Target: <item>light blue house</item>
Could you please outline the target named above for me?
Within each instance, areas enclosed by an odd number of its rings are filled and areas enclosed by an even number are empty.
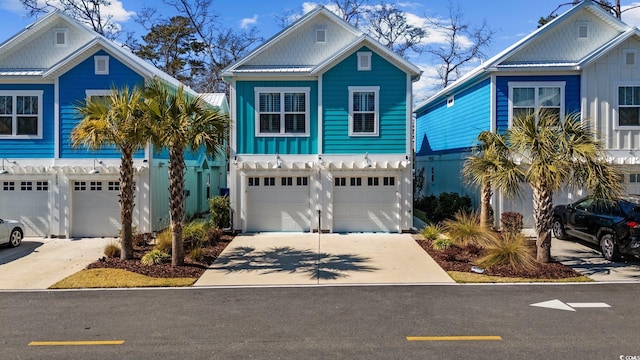
[[[230,102],[232,123],[230,181],[234,229],[245,232],[274,231],[316,231],[343,232],[362,231],[399,232],[409,230],[412,224],[412,106],[412,84],[421,74],[418,68],[350,25],[323,7],[317,7],[223,72],[225,79],[230,85]]]
[[[416,107],[416,171],[424,169],[425,183],[423,194],[438,194],[442,192],[456,192],[478,198],[477,189],[467,187],[461,176],[462,165],[481,130],[502,132],[510,127],[513,117],[519,113],[546,109],[562,116],[576,112],[601,135],[609,152],[609,161],[619,165],[625,176],[627,191],[637,194],[640,190],[640,61],[638,57],[640,46],[639,30],[625,24],[591,1],[583,1],[554,20],[498,54]],[[515,201],[496,194],[492,202],[497,220],[503,211],[518,211],[525,216],[525,225],[533,226],[531,190],[524,199]],[[568,189],[553,199],[559,203],[570,201],[581,195],[581,189]]]
[[[120,226],[119,195],[119,176],[120,154],[117,150],[109,149],[90,151],[84,148],[73,149],[70,142],[70,133],[80,120],[75,108],[90,97],[103,95],[113,88],[141,86],[146,79],[157,77],[177,87],[180,83],[134,55],[127,50],[60,12],[52,12],[0,45],[0,155],[2,162],[0,173],[0,217],[20,220],[25,224],[27,235],[48,237],[117,236]],[[149,147],[135,154],[136,182],[134,224],[139,232],[157,231],[168,224],[168,157],[165,152],[155,152]],[[226,187],[226,160],[222,159],[210,159],[202,153],[189,153],[187,157],[186,187],[190,194],[187,198],[187,213],[195,214],[208,209],[207,194],[216,195],[221,187]],[[225,96],[209,94],[207,98],[225,112],[228,108]]]

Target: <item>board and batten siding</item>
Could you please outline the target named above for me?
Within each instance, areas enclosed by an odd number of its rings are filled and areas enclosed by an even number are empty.
[[[406,154],[407,124],[407,74],[368,48],[363,47],[323,74],[323,152],[327,154],[376,153],[384,154],[397,153]],[[349,86],[379,86],[379,136],[367,136],[349,137]],[[372,51],[371,66],[371,71],[357,71],[357,52]]]
[[[54,152],[54,84],[0,84],[0,91],[25,90],[42,91],[42,139],[13,139],[10,137],[0,137],[0,152],[4,158],[12,159],[21,158],[53,158]]]
[[[565,106],[565,114],[580,112],[580,75],[557,75],[555,76],[500,76],[496,77],[496,123],[498,132],[502,133],[508,129],[509,123],[509,82],[530,82],[534,83],[553,82],[565,82],[565,96],[564,100]]]
[[[490,79],[486,79],[474,85],[453,95],[453,105],[447,106],[448,97],[444,97],[438,102],[427,108],[417,111],[416,130],[416,154],[420,156],[457,151],[463,151],[471,147],[476,143],[478,134],[482,131],[491,129],[491,100],[490,96],[491,86]]]
[[[633,39],[626,41],[593,64],[585,68],[583,72],[587,102],[585,118],[587,118],[602,137],[608,150],[640,150],[640,127],[630,128],[618,128],[617,124],[618,120],[618,86],[622,85],[631,86],[640,86],[640,68],[637,64],[633,66],[623,66],[622,52],[627,49],[638,51],[640,47],[640,42]],[[628,156],[639,156],[636,154]]]
[[[109,90],[113,88],[121,88],[126,85],[131,89],[135,86],[140,86],[144,84],[144,78],[104,51],[99,51],[59,77],[60,99],[60,158],[85,158],[89,157],[112,158],[120,158],[121,154],[118,150],[110,146],[100,150],[92,151],[81,146],[76,149],[71,146],[70,133],[80,120],[76,107],[83,104],[86,98],[86,90]],[[100,56],[109,55],[109,75],[96,75],[94,70],[94,59],[96,55]],[[144,152],[140,151],[133,155],[137,158],[144,158]]]
[[[318,110],[318,88],[317,81],[297,80],[299,81],[236,81],[236,126],[237,154],[316,154],[318,147]],[[255,137],[255,88],[297,88],[310,88],[309,111],[309,124],[310,128],[309,136],[267,136]]]

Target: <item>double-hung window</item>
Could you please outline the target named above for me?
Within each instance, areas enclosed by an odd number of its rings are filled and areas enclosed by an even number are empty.
[[[564,119],[564,94],[565,82],[542,82],[538,83],[520,82],[509,82],[509,88],[510,112],[508,117],[511,125],[514,118],[534,114],[541,112],[552,113],[560,119]]]
[[[27,139],[37,139],[42,138],[42,101],[43,91],[36,91],[15,90],[11,91],[0,91],[0,137],[22,138]]]
[[[309,103],[310,88],[256,88],[256,136],[309,136],[309,118],[310,114]]]
[[[379,132],[379,87],[358,87],[354,86],[349,88],[349,136],[377,136]]]
[[[617,127],[636,127],[640,126],[640,86],[618,86],[618,118]]]

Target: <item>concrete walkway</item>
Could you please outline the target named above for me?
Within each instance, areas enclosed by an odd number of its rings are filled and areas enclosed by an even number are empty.
[[[455,283],[437,264],[408,234],[320,234],[308,234],[264,233],[262,234],[242,234],[237,236],[194,286],[301,285],[364,284],[400,284]]]
[[[83,269],[88,265],[103,255],[105,245],[116,240],[103,238],[69,239],[57,239],[25,238],[20,246],[15,248],[0,248],[0,289],[46,289],[55,283]]]

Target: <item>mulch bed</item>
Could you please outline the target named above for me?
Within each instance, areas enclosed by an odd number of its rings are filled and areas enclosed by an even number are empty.
[[[190,259],[186,250],[185,265],[173,267],[169,261],[161,264],[153,265],[145,265],[140,262],[142,256],[153,249],[153,245],[134,245],[134,258],[126,260],[114,258],[103,257],[87,266],[87,269],[100,268],[110,268],[121,269],[148,276],[158,278],[199,278],[234,238],[230,235],[223,235],[220,241],[210,246],[203,248],[205,255],[203,261],[199,262]]]
[[[446,271],[473,272],[471,268],[477,265],[477,260],[483,256],[482,248],[471,245],[463,247],[453,246],[443,251],[433,249],[431,240],[416,239],[418,244]],[[550,263],[544,264],[536,263],[535,268],[531,270],[521,269],[513,269],[507,266],[499,266],[493,267],[484,271],[485,275],[505,277],[513,277],[537,279],[560,279],[581,276],[581,274],[569,267],[555,261]],[[535,241],[531,240],[530,245],[535,252]]]

